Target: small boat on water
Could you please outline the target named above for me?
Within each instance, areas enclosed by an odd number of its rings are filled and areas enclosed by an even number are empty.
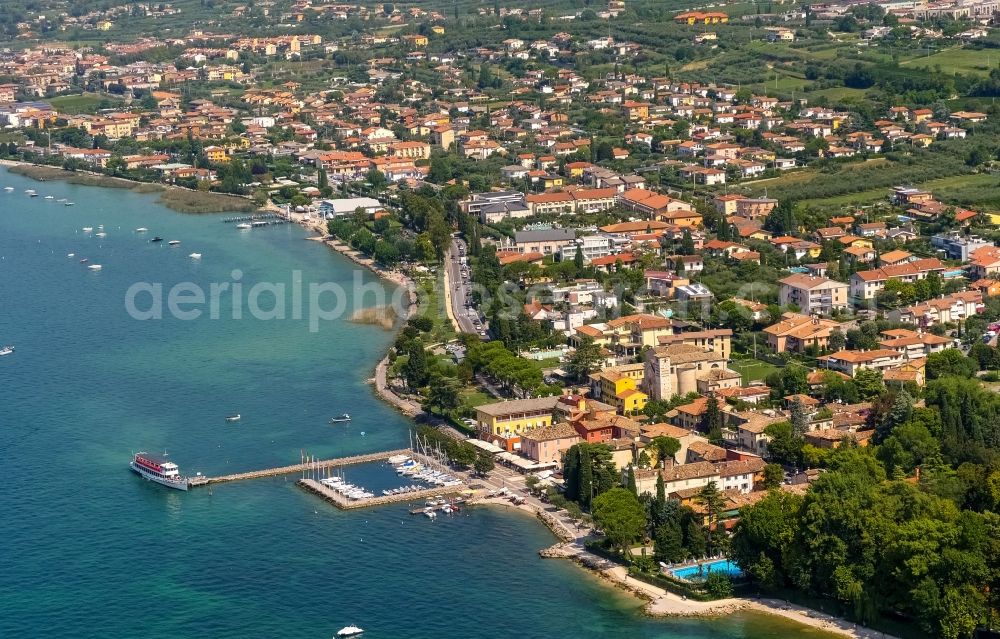
[[[67,206],[72,206],[75,204],[72,202],[65,202],[64,205]]]
[[[233,414],[235,415],[230,415],[224,418],[228,422],[233,422],[238,421],[242,418],[240,414]]]
[[[68,256],[66,257],[74,257],[75,255],[75,253],[70,253],[66,255]]]
[[[35,190],[33,189],[27,189],[23,192],[30,195],[35,193]]]
[[[10,345],[0,347],[0,356],[4,356],[12,354],[15,352],[14,346]]]
[[[88,269],[94,271],[98,271],[102,269],[102,265],[98,264],[92,264],[87,266]]]
[[[163,240],[161,237],[157,236],[152,239],[149,241],[153,243],[162,242]]]
[[[360,635],[365,631],[359,627],[354,625],[350,625],[339,630],[336,635],[338,637],[350,637]]]
[[[90,261],[89,260],[88,258],[84,258],[79,261],[81,264],[85,264]]]
[[[54,196],[48,195],[49,196],[45,196],[44,199],[49,200],[55,199],[54,198]]]
[[[142,227],[135,229],[135,232],[138,233],[143,233],[148,232],[148,228]]]
[[[93,227],[83,227],[82,230],[83,232],[88,233],[92,232],[93,231]]]
[[[34,192],[33,192],[28,195],[32,198],[39,197],[39,194]]]
[[[172,246],[176,246],[180,244],[180,241],[178,240],[170,240],[169,242],[168,240],[168,245]]]
[[[100,237],[102,238],[107,236],[107,233],[103,231],[101,231],[95,234],[96,237]]]
[[[15,190],[14,187],[11,187],[9,186],[4,188],[4,191],[8,192],[12,192]]]
[[[144,452],[134,453],[133,459],[130,463],[130,468],[135,472],[146,479],[174,489],[187,491],[189,487],[189,479],[180,475],[178,467],[175,463],[168,461],[165,456],[150,455]]]
[[[201,253],[192,253],[188,256],[192,259],[201,259],[202,255]]]
[[[346,413],[341,415],[330,419],[330,423],[334,423],[351,422],[351,416]]]
[[[248,230],[252,228],[252,225],[248,223],[241,223],[236,225],[236,228],[242,230]]]

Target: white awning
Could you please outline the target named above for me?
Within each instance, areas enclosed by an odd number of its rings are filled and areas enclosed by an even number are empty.
[[[483,451],[493,455],[504,452],[504,449],[490,442],[472,438],[465,440],[465,441],[470,444]]]

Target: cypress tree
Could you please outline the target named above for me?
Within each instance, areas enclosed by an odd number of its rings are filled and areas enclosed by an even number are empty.
[[[638,495],[634,467],[630,465],[627,472],[627,479],[626,488],[631,492],[636,495]]]
[[[656,498],[657,502],[662,504],[666,501],[665,490],[665,486],[663,478],[661,474],[657,471],[656,492]]]
[[[567,450],[564,466],[564,493],[566,498],[571,501],[578,501],[579,495],[579,445],[575,445]]]
[[[577,501],[583,507],[588,510],[590,509],[593,492],[593,469],[589,449],[586,445],[582,445],[579,452],[579,473]]]

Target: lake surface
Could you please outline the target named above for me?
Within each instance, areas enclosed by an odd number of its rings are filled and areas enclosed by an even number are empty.
[[[177,492],[141,480],[126,469],[132,451],[167,452],[186,474],[220,474],[299,462],[303,450],[324,458],[406,446],[410,422],[375,398],[365,381],[394,336],[378,328],[342,320],[321,322],[312,333],[308,320],[233,319],[231,299],[220,299],[219,319],[181,320],[165,311],[163,320],[136,320],[126,311],[126,293],[135,283],[162,284],[164,292],[182,281],[204,287],[233,280],[234,268],[247,290],[257,282],[291,283],[297,270],[305,286],[312,282],[381,284],[292,225],[240,232],[217,215],[192,216],[171,212],[147,194],[25,179],[0,169],[0,186],[15,186],[14,193],[0,192],[0,344],[15,344],[16,354],[0,359],[0,463],[5,479],[0,502],[0,636],[162,637],[327,637],[351,622],[366,628],[365,638],[612,637],[759,639],[790,636],[829,637],[765,615],[738,615],[718,620],[653,620],[640,615],[640,603],[601,583],[569,562],[539,559],[536,551],[554,542],[550,533],[533,518],[484,507],[435,520],[409,516],[406,505],[343,513],[295,487],[293,476]],[[383,467],[348,467],[347,480],[377,488],[388,481]],[[73,207],[23,194],[27,188],[75,202]],[[349,411],[354,422],[330,426],[329,417]],[[80,229],[101,225],[108,236],[99,238]],[[154,236],[181,241],[178,247],[148,241]],[[223,417],[238,411],[243,419],[230,424]]]

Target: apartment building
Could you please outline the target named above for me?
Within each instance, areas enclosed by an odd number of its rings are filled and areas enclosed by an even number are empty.
[[[783,314],[781,320],[763,330],[768,339],[768,346],[777,353],[788,352],[802,353],[811,348],[821,351],[827,349],[832,332],[840,327],[835,321],[789,312]]]
[[[932,272],[940,274],[944,272],[945,266],[941,261],[935,258],[925,258],[893,266],[885,266],[880,268],[855,272],[850,279],[850,298],[856,303],[873,300],[884,287],[887,280],[894,279],[909,283],[924,279]]]
[[[812,276],[803,274],[794,274],[779,281],[779,303],[783,306],[794,304],[798,306],[803,314],[809,315],[816,314],[829,314],[836,310],[846,309],[848,305],[848,285],[823,277]]]
[[[954,323],[964,320],[978,313],[983,307],[983,293],[977,290],[959,292],[889,311],[888,318],[893,321],[911,323],[923,328],[941,324]]]
[[[906,362],[906,357],[900,351],[888,349],[874,349],[864,351],[842,350],[827,356],[818,358],[820,365],[831,370],[843,373],[853,378],[857,372],[863,369],[869,369],[883,371],[899,367]]]
[[[525,231],[517,231],[514,235],[513,249],[520,253],[538,253],[542,255],[555,255],[565,246],[575,241],[575,231],[571,229],[547,229],[549,230]]]

